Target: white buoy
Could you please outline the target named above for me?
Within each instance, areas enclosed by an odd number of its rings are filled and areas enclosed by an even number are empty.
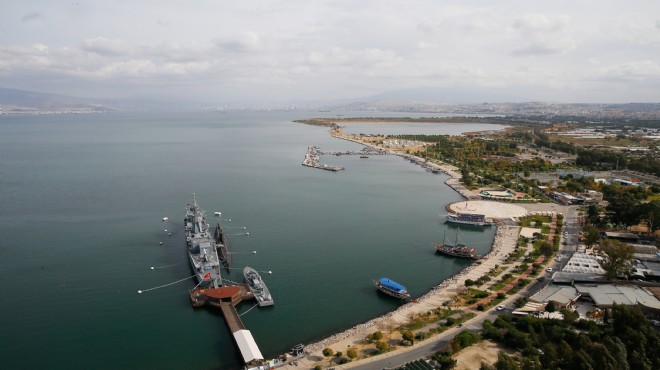
[[[257,251],[255,250],[254,249],[253,254],[257,254]]]
[[[246,232],[246,235],[250,235],[250,233],[248,232]]]
[[[167,232],[169,230],[165,229],[164,232]]]
[[[151,271],[152,270],[156,269],[154,267],[150,267]]]
[[[267,273],[272,275],[272,271],[267,271],[269,272]]]
[[[164,242],[159,242],[159,245],[162,245],[163,243]]]
[[[142,291],[140,290],[137,291],[138,294],[142,294]]]

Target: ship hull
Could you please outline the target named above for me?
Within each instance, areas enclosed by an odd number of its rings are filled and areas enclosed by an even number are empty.
[[[274,301],[269,291],[258,272],[250,267],[245,267],[243,272],[244,274],[244,278],[249,290],[251,291],[256,299],[259,306],[261,307],[274,305]]]
[[[452,223],[469,225],[480,226],[489,226],[494,224],[494,222],[488,221],[486,220],[484,215],[468,214],[453,214],[451,213],[446,216],[446,222],[450,222]]]
[[[373,282],[377,289],[383,293],[392,297],[398,298],[401,299],[406,299],[410,298],[410,294],[397,292],[390,289],[389,289],[378,281],[374,280]]]
[[[476,260],[480,257],[473,252],[475,251],[469,249],[467,250],[457,250],[458,248],[463,249],[463,248],[467,249],[467,247],[455,247],[437,244],[436,247],[436,251],[437,253],[453,257],[468,259],[472,259]]]
[[[209,226],[206,220],[204,212],[197,204],[195,195],[193,193],[193,203],[186,206],[186,215],[184,219],[184,228],[185,232],[188,258],[195,277],[199,286],[217,288],[223,285],[220,272],[220,264],[214,239],[209,231]]]

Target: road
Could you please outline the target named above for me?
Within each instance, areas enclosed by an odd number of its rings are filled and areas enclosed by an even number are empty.
[[[476,317],[468,321],[463,328],[453,328],[444,333],[418,344],[414,348],[399,354],[394,353],[382,355],[358,362],[354,366],[348,365],[347,368],[365,370],[395,368],[427,356],[436,352],[443,348],[456,334],[465,329],[476,332],[481,331],[483,323],[486,319],[493,321],[498,315],[511,312],[512,303],[520,297],[535,293],[552,282],[550,278],[552,273],[546,273],[524,289],[506,299],[503,303],[508,308],[503,311],[497,311],[493,308],[485,313],[477,313]],[[566,244],[560,243],[560,249],[557,254],[565,257],[560,261],[555,260],[549,264],[554,270],[562,269],[575,251],[577,250],[580,227],[578,220],[579,213],[578,206],[569,206],[561,210],[564,214],[564,225],[562,229],[562,235],[566,231]]]
[[[352,369],[363,370],[383,369],[399,367],[409,362],[415,361],[430,354],[437,352],[441,349],[457,334],[463,330],[469,330],[475,332],[480,332],[484,321],[488,319],[492,321],[500,314],[507,312],[511,312],[511,310],[498,312],[494,310],[492,312],[482,316],[478,316],[470,321],[468,321],[468,324],[460,328],[453,328],[444,333],[426,340],[412,349],[402,353],[389,356],[387,354],[376,357],[372,360],[356,366],[351,367]]]

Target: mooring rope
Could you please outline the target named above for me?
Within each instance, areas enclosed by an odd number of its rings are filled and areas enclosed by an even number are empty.
[[[143,294],[141,293],[145,292],[158,289],[176,284],[181,282],[195,277],[197,275],[193,275],[191,276],[186,278],[167,284],[151,288],[137,291],[138,294]]]
[[[245,312],[241,314],[239,314],[239,317],[244,315],[245,314],[246,314],[259,305],[257,304],[259,303],[257,303]]]

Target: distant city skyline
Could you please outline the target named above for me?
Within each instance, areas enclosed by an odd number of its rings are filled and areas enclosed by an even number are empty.
[[[470,1],[351,1],[343,0],[310,2],[286,1],[225,2],[199,0],[189,4],[176,1],[90,1],[56,2],[30,0],[4,3],[0,18],[0,87],[95,98],[174,100],[204,104],[279,103],[310,101],[344,102],[368,97],[451,102],[517,102],[526,101],[603,103],[658,102],[660,95],[660,3],[651,0],[613,1]]]

